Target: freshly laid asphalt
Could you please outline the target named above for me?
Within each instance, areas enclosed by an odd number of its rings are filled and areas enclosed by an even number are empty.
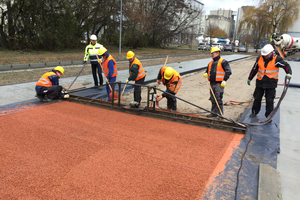
[[[286,200],[300,199],[300,175],[299,171],[300,161],[300,127],[299,123],[300,113],[299,101],[300,97],[300,88],[290,87],[284,99],[281,104],[280,111],[280,145],[281,151],[278,155],[277,165],[277,169],[280,173],[282,192],[282,198]],[[35,95],[35,86],[36,82],[28,82],[30,83],[17,84],[4,86],[0,86],[0,108],[6,105],[25,101],[36,100]],[[211,58],[175,63],[166,64],[180,73],[187,73],[190,71],[194,71],[199,70],[207,66]],[[300,71],[298,62],[289,62],[293,71],[293,76],[290,83],[300,84]],[[159,69],[163,65],[155,65],[157,66],[145,67],[147,74],[146,80],[155,80]],[[93,82],[92,75],[84,75],[78,77],[75,83]],[[117,81],[125,82],[128,76],[128,70],[120,70],[117,79]],[[231,55],[221,56],[229,61],[232,61],[248,57],[248,55]],[[60,85],[68,85],[73,81],[75,77],[60,78]],[[279,76],[279,83],[283,83],[285,74],[282,69],[280,71]],[[282,93],[283,86],[278,86],[277,91],[278,96]],[[92,83],[85,86],[88,87],[93,87]]]

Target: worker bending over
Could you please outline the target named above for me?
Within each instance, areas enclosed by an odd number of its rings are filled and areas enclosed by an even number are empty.
[[[135,56],[134,52],[128,50],[126,58],[129,60],[129,73],[130,75],[126,81],[127,84],[130,81],[135,81],[135,84],[140,84],[140,85],[144,83],[146,74],[144,69],[140,61]],[[133,107],[139,107],[141,100],[141,86],[135,85],[134,86],[134,101],[129,104]]]
[[[100,59],[99,50],[102,46],[101,44],[97,43],[97,36],[93,34],[93,35],[90,36],[90,41],[91,41],[89,45],[87,45],[85,49],[84,64],[87,63],[89,57],[90,60],[94,82],[94,86],[98,86],[98,83],[102,86],[103,84],[102,69],[99,64],[97,60],[97,55]],[[98,81],[97,74],[97,70],[98,72],[99,82]],[[102,89],[102,87],[98,88],[101,89]]]
[[[286,73],[286,78],[291,80],[292,72],[291,68],[288,63],[284,61],[282,57],[273,53],[274,49],[271,44],[268,44],[263,47],[261,51],[261,55],[257,57],[256,61],[249,75],[247,83],[250,86],[250,82],[254,77],[257,73],[256,86],[253,96],[254,96],[254,102],[252,108],[252,112],[249,117],[255,117],[260,112],[261,106],[261,101],[264,94],[266,99],[266,107],[265,118],[273,111],[274,107],[274,100],[276,93],[276,89],[278,80],[279,68],[283,68]]]
[[[211,87],[210,96],[209,100],[211,101],[212,105],[211,111],[218,114],[224,115],[223,108],[223,103],[222,98],[223,100],[224,89],[227,81],[232,73],[228,61],[220,57],[220,52],[221,50],[217,47],[212,47],[211,52],[210,51],[213,60],[208,64],[206,71],[203,75],[206,78],[208,78]],[[217,117],[217,115],[212,113],[207,115],[207,117]],[[215,95],[213,97],[212,91]],[[221,109],[222,114],[220,112]]]
[[[163,66],[160,70],[157,77],[157,83],[160,84],[161,82],[166,86],[166,90],[163,94],[158,96],[157,99],[157,101],[159,101],[164,97],[168,98],[167,99],[167,109],[174,111],[178,110],[177,109],[177,103],[176,98],[168,94],[169,93],[173,95],[177,94],[181,87],[182,83],[182,79],[180,76],[180,74],[171,67]]]
[[[117,68],[117,64],[114,58],[108,53],[106,48],[102,46],[99,51],[99,53],[102,57],[103,59],[103,63],[101,59],[97,59],[102,68],[102,64],[103,66],[103,72],[107,80],[106,90],[108,95],[108,102],[109,101],[111,101],[110,95],[109,95],[112,91],[110,89],[109,84],[112,83],[116,82],[117,75],[118,73]]]
[[[46,73],[42,75],[42,76],[38,81],[35,88],[37,96],[41,101],[50,102],[54,100],[54,99],[65,98],[69,98],[69,94],[65,94],[62,90],[63,88],[59,84],[59,79],[64,73],[64,68],[60,66],[56,66],[53,70]]]

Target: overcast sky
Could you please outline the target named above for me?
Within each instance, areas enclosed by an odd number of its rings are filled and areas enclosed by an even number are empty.
[[[232,9],[230,10],[236,11],[242,6],[257,6],[258,4],[258,0],[199,0],[200,2],[204,4],[204,10],[207,16],[208,14],[209,16],[209,11],[212,10],[224,9],[227,10]]]

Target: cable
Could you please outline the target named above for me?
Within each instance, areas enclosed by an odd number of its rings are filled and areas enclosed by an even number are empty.
[[[264,125],[270,122],[275,115],[280,106],[280,105],[286,94],[290,83],[290,79],[289,81],[286,77],[285,80],[285,84],[283,90],[283,91],[276,106],[273,110],[267,117],[265,120],[265,121],[253,123],[246,123],[242,122],[243,124],[248,125],[256,125],[254,126],[260,125]]]
[[[235,196],[234,200],[238,199],[237,198],[237,192],[239,184],[239,175],[242,168],[244,158],[248,150],[248,147],[251,140],[252,140],[250,126],[246,126],[249,128],[249,141],[247,142],[245,150],[241,158],[240,166],[238,170],[237,177],[237,182],[235,190]]]

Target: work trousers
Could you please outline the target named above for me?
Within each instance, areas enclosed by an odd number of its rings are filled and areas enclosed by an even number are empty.
[[[108,101],[111,101],[111,99],[109,95],[112,91],[111,90],[108,84],[106,85],[106,89],[108,97]],[[112,83],[116,82],[116,77],[112,77],[107,81],[110,83]],[[110,85],[113,90],[113,85],[111,84]]]
[[[252,113],[258,114],[260,112],[261,106],[261,101],[264,94],[265,94],[266,102],[266,110],[265,115],[266,117],[273,111],[274,107],[274,101],[276,93],[276,89],[275,88],[265,89],[256,87],[253,95],[254,97],[254,102],[252,108]]]
[[[47,96],[48,99],[55,99],[63,97],[61,96],[62,86],[58,85],[54,85],[50,87],[49,87],[46,92],[42,93],[44,94],[38,94],[43,97],[46,96]]]
[[[140,105],[141,99],[141,86],[135,85],[134,86],[134,101],[138,102]],[[143,84],[145,80],[145,77],[137,81],[135,81],[135,84]]]
[[[224,114],[223,109],[223,100],[222,102],[224,92],[224,88],[221,87],[221,83],[214,83],[210,82],[211,87],[214,94],[216,98],[216,101],[211,91],[210,92],[210,99],[212,103],[211,111],[213,112],[221,115],[220,111]],[[220,108],[221,109],[219,110],[218,106],[219,105]],[[217,103],[216,102],[217,100]],[[218,105],[217,104],[218,103]]]
[[[94,81],[94,86],[98,86],[98,82],[99,84],[100,82],[100,85],[104,85],[103,84],[102,69],[99,63],[96,63],[92,64],[91,62],[92,73]],[[98,81],[97,74],[98,71],[99,83]]]

